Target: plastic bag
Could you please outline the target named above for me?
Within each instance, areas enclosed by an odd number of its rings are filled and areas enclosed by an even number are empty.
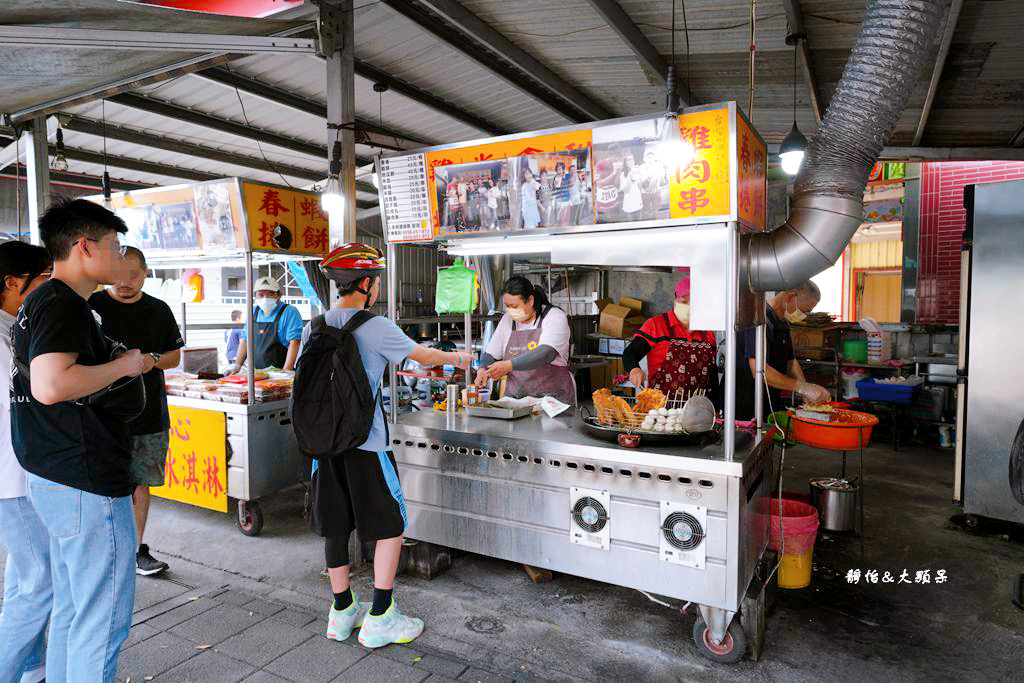
[[[450,267],[439,269],[437,277],[435,303],[435,309],[438,314],[451,313],[470,313],[474,311],[477,305],[477,276],[475,271],[464,266],[461,257],[456,259],[455,264]]]

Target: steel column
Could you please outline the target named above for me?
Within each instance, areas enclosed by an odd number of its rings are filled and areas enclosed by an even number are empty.
[[[32,244],[40,244],[38,222],[50,202],[49,165],[47,134],[47,122],[44,116],[33,118],[31,130],[25,132],[23,140],[25,144],[27,175],[29,219],[29,228]]]
[[[735,223],[729,223],[729,231],[727,255],[727,299],[724,395],[724,410],[723,441],[725,459],[730,462],[734,459],[735,446],[736,386],[737,368],[736,357],[737,341],[736,337],[738,333],[737,325],[739,273],[739,226]]]
[[[341,215],[329,215],[331,246],[356,241],[355,172],[356,163],[355,156],[354,57],[354,33],[352,0],[337,0],[331,3],[323,2],[320,7],[320,23],[321,43],[326,63],[327,130],[328,134],[327,159],[329,165],[335,141],[341,143],[339,180],[345,200],[344,209]]]

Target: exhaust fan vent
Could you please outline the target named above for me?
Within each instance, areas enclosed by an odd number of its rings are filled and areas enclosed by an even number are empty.
[[[570,509],[571,517],[569,530],[570,540],[573,543],[606,550],[610,548],[610,497],[608,491],[602,491],[570,487]]]
[[[706,537],[707,511],[704,507],[666,501],[660,503],[661,521],[659,540],[660,558],[664,561],[700,569],[704,568],[706,556],[706,545],[704,541]]]

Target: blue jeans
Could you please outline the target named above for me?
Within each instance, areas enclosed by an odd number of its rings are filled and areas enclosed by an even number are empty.
[[[46,664],[47,680],[53,682],[107,683],[115,681],[119,650],[129,634],[134,604],[136,533],[130,496],[114,498],[95,495],[28,474],[28,496],[51,537],[51,567],[54,596]]]
[[[27,681],[42,673],[43,659],[45,655],[45,632],[52,604],[52,591],[50,571],[50,537],[27,497],[0,499],[0,544],[6,548],[7,554],[4,582],[3,610],[0,616],[0,683],[13,683],[20,680],[24,671]]]

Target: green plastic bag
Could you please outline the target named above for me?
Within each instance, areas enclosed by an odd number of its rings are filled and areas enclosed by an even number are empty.
[[[439,269],[436,284],[435,309],[438,314],[451,313],[472,313],[477,307],[477,279],[476,272],[472,269],[465,267],[460,256],[453,266]]]

